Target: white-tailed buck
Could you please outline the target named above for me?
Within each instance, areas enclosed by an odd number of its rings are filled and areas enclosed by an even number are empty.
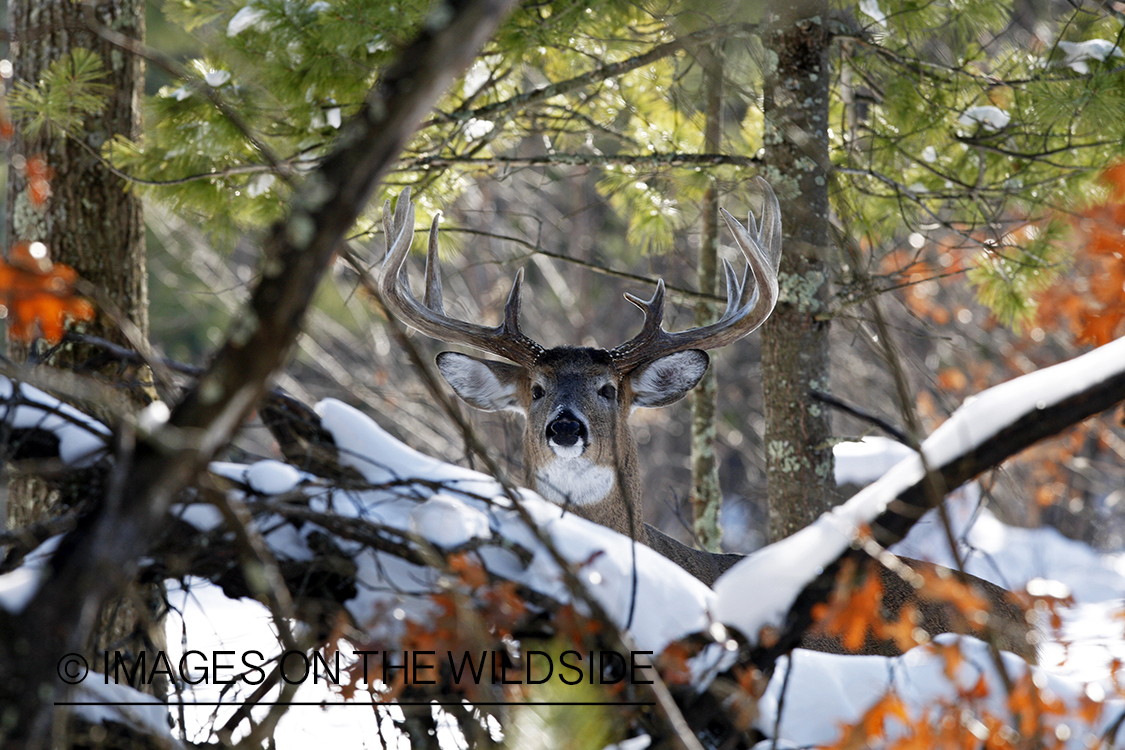
[[[645,313],[642,328],[634,338],[609,350],[568,346],[546,349],[521,332],[519,322],[522,269],[517,272],[500,325],[491,327],[452,318],[444,313],[437,251],[438,217],[431,223],[423,299],[419,301],[410,290],[405,265],[414,234],[414,207],[407,188],[400,196],[393,215],[386,201],[383,222],[388,245],[379,286],[384,303],[408,325],[440,341],[462,344],[508,361],[484,360],[453,351],[438,354],[438,369],[460,398],[480,410],[516,412],[524,416],[523,457],[526,484],[547,499],[656,549],[708,584],[743,556],[705,552],[685,545],[644,523],[637,446],[627,419],[638,407],[661,407],[679,400],[699,382],[710,362],[705,350],[726,346],[758,328],[771,313],[778,297],[778,272],[782,235],[780,208],[772,189],[762,178],[756,178],[764,198],[760,229],[751,213],[745,226],[723,209],[723,216],[748,264],[741,276],[724,260],[727,300],[725,313],[713,324],[678,332],[663,330],[664,284],[660,280],[650,301],[626,293],[625,297]],[[913,589],[897,576],[884,574],[885,598],[891,606],[915,598]],[[980,580],[992,602],[1012,609],[1003,590]],[[943,623],[951,619],[946,612],[931,632],[958,630]],[[1027,631],[1019,613],[1020,635]],[[1027,641],[1022,648],[1007,647],[1027,654]]]

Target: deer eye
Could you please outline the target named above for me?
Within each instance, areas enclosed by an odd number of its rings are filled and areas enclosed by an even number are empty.
[[[614,401],[617,395],[617,391],[614,385],[610,384],[606,384],[601,387],[598,392],[601,397],[607,400]]]
[[[545,394],[545,389],[540,385],[536,384],[531,387],[531,396],[533,400],[538,400],[542,398]]]

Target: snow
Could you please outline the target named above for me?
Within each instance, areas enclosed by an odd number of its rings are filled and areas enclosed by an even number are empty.
[[[472,118],[465,124],[463,132],[466,138],[470,140],[478,140],[484,137],[494,129],[495,124],[491,121]]]
[[[103,705],[79,705],[72,708],[73,712],[91,724],[115,723],[124,725],[151,737],[158,738],[163,745],[171,747],[183,747],[172,735],[168,725],[168,707],[153,696],[147,695],[126,685],[105,682],[106,676],[92,672],[80,683],[71,688],[66,700],[78,703]],[[113,703],[120,705],[104,705]]]
[[[171,415],[171,411],[169,407],[165,402],[157,400],[152,402],[138,413],[137,418],[137,427],[139,432],[143,434],[151,434],[161,427],[167,422]]]
[[[1125,57],[1122,49],[1111,41],[1100,39],[1092,39],[1078,43],[1063,41],[1057,43],[1058,48],[1063,51],[1065,56],[1061,64],[1070,68],[1076,72],[1083,75],[1089,72],[1088,60],[1106,61],[1110,57]]]
[[[273,186],[275,179],[274,174],[264,173],[258,175],[251,179],[247,187],[247,194],[251,197],[258,197],[264,194]]]
[[[245,476],[245,482],[253,491],[265,495],[278,495],[292,491],[303,480],[303,474],[291,465],[275,460],[262,460],[253,464],[246,469]]]
[[[171,515],[189,524],[201,532],[207,533],[221,526],[224,522],[221,511],[213,505],[204,503],[197,503],[188,505],[173,505],[170,510]]]
[[[496,538],[529,551],[533,555],[526,567],[510,552],[498,546],[481,546],[479,556],[489,571],[564,603],[571,600],[566,582],[551,553],[525,523],[500,484],[490,477],[427,457],[397,441],[360,411],[330,398],[315,406],[323,427],[332,434],[343,461],[357,469],[374,485],[397,484],[397,491],[344,492],[313,499],[309,507],[370,520],[419,535],[440,547],[454,547],[476,540]],[[713,592],[674,563],[645,546],[627,544],[617,533],[569,513],[524,489],[517,496],[522,507],[565,559],[581,565],[580,580],[613,620],[630,631],[640,650],[659,652],[674,639],[709,629]],[[403,605],[397,592],[410,585],[415,594],[430,591],[432,573],[414,567],[400,568],[397,575],[386,575],[388,561],[378,556],[365,560],[359,575],[365,584],[364,605],[349,604],[354,615],[366,622],[377,608]],[[635,552],[638,572],[635,590],[632,578]]]
[[[802,748],[837,742],[842,725],[856,723],[870,707],[891,688],[904,702],[913,721],[928,709],[932,718],[941,702],[962,706],[958,692],[970,693],[982,678],[988,694],[971,702],[975,717],[956,712],[958,719],[979,721],[983,711],[1010,721],[1008,694],[985,644],[974,639],[946,634],[934,639],[940,646],[958,649],[963,660],[952,668],[952,680],[946,677],[947,660],[930,647],[920,647],[895,658],[843,656],[799,650],[783,662],[759,704],[761,714],[756,725],[767,735],[773,736],[785,671],[792,664],[778,735]],[[1085,748],[1091,734],[1099,737],[1122,709],[1122,700],[1107,701],[1093,727],[1076,720],[1076,710],[1086,693],[1085,686],[1061,678],[1040,668],[1032,668],[1043,695],[1058,697],[1068,708],[1066,722],[1045,712],[1040,717],[1050,731],[1064,722],[1069,728],[1056,734],[1069,739],[1062,747]],[[1005,670],[1015,683],[1026,673],[1027,665],[1016,656],[1001,652]],[[904,735],[902,725],[890,720],[885,737],[887,744]]]
[[[20,614],[37,592],[46,569],[49,557],[54,552],[62,538],[61,534],[46,540],[25,557],[20,567],[0,576],[0,607],[15,615]]]
[[[30,429],[37,428],[54,434],[60,441],[59,456],[67,464],[81,467],[90,465],[103,455],[110,432],[104,425],[67,404],[63,403],[35,387],[0,376],[0,420],[17,429]]]
[[[394,481],[402,477],[424,477],[430,481],[449,484],[464,492],[487,497],[500,494],[502,489],[496,480],[481,473],[448,464],[420,453],[391,437],[386,431],[355,408],[334,399],[327,399],[318,403],[315,408],[323,427],[332,434],[343,464],[356,468],[371,484],[376,485]]]
[[[485,513],[468,505],[461,499],[439,492],[410,511],[410,524],[413,531],[439,548],[452,548],[464,545],[475,539],[487,539],[491,537],[488,518]]]
[[[647,735],[639,735],[639,736],[606,746],[603,750],[646,750],[651,744],[651,737]]]
[[[640,649],[659,653],[671,641],[695,633],[710,633],[717,641],[691,664],[697,684],[705,684],[717,665],[730,660],[721,622],[755,639],[763,625],[777,625],[798,590],[849,545],[855,528],[881,512],[889,500],[922,476],[922,460],[906,447],[877,437],[837,446],[838,481],[869,485],[844,505],[784,542],[767,547],[728,571],[711,590],[657,553],[571,514],[525,490],[507,490],[493,478],[428,457],[400,443],[357,409],[328,399],[315,407],[338,448],[342,462],[357,469],[371,486],[346,490],[330,488],[282,462],[213,463],[210,470],[233,481],[232,496],[300,493],[309,509],[397,529],[409,545],[423,540],[442,550],[469,547],[489,572],[563,603],[571,602],[569,589],[545,539],[576,569],[579,582]],[[1071,707],[1089,695],[1116,695],[1110,664],[1125,657],[1121,618],[1125,584],[1125,555],[1101,555],[1048,529],[1011,529],[980,507],[980,488],[970,482],[946,501],[956,536],[964,539],[968,571],[1015,589],[1030,581],[1048,593],[1069,591],[1077,601],[1061,611],[1062,627],[1042,648],[1036,681]],[[944,659],[926,646],[893,659],[794,652],[778,747],[834,743],[842,723],[854,722],[892,686],[914,716],[985,678],[990,692],[978,705],[1006,716],[1003,694],[984,646],[975,639],[940,636],[937,643],[957,648],[964,657],[949,683]],[[1077,359],[1000,385],[967,402],[922,445],[929,464],[938,465],[992,437],[1012,420],[1052,404],[1122,368],[1125,341],[1117,341]],[[446,573],[337,537],[336,544],[355,555],[356,595],[344,604],[367,640],[389,650],[400,643],[410,623],[432,623],[438,608],[429,594],[447,587]],[[170,645],[187,632],[186,647],[261,649],[277,648],[266,611],[256,602],[227,600],[214,586],[206,596],[173,589],[169,599],[194,612],[188,600],[199,595],[198,612],[181,624],[169,625]],[[108,429],[31,387],[21,386],[23,398],[34,402],[4,412],[16,426],[38,425],[59,435],[72,459],[103,448]],[[255,522],[273,553],[282,559],[312,559],[311,534],[332,534],[313,522],[293,523],[278,515],[259,513]],[[22,567],[0,577],[0,606],[17,613],[33,595],[55,539],[30,554]],[[894,551],[950,565],[943,532],[931,518],[924,518]],[[280,747],[298,747],[309,738],[293,728],[333,720],[349,733],[340,711],[290,713],[278,733]],[[759,728],[772,736],[787,662],[781,665],[760,704]],[[196,502],[173,509],[180,518],[205,532],[219,528],[223,518],[216,507]],[[1123,709],[1117,699],[1107,702],[1098,725],[1069,727],[1067,747],[1078,747]],[[1007,671],[1017,678],[1027,668],[1016,656],[1004,655]],[[187,700],[210,700],[203,686],[188,692]],[[151,722],[149,714],[128,721]]]
[[[974,447],[980,445],[1018,417],[1054,405],[1120,372],[1125,362],[1125,339],[1119,339],[1083,355],[1057,365],[1041,369],[990,388],[969,399],[924,442],[925,453],[931,465],[940,465]]]
[[[1083,748],[1091,734],[1099,735],[1123,709],[1121,700],[1107,701],[1093,728],[1075,721],[1075,708],[1084,697],[1118,694],[1112,674],[1114,660],[1125,660],[1122,618],[1125,608],[1125,554],[1103,555],[1048,528],[1025,529],[1006,526],[980,506],[981,494],[978,484],[970,483],[946,498],[955,537],[965,539],[966,571],[1019,591],[1027,582],[1049,594],[1071,593],[1078,602],[1059,610],[1063,628],[1041,644],[1037,683],[1066,703],[1068,716],[1063,734],[1070,737],[1065,747]],[[919,647],[901,657],[839,656],[797,649],[793,654],[793,673],[786,688],[784,715],[780,726],[778,747],[805,747],[838,742],[841,726],[857,722],[869,708],[891,688],[903,699],[915,719],[939,700],[953,701],[954,686],[944,677],[945,662],[928,647]],[[869,437],[858,443],[838,444],[838,480],[861,484],[875,479],[884,466],[908,449],[890,440]],[[1002,689],[983,644],[974,639],[945,635],[935,638],[938,644],[956,644],[966,660],[956,674],[958,687],[972,687],[982,672],[991,694],[982,706],[1002,717],[1008,716]],[[892,552],[949,566],[955,564],[933,510],[916,525],[907,538],[892,548]],[[780,695],[790,660],[782,660],[760,704],[759,727],[766,735],[773,736]],[[1023,674],[1023,662],[1005,653],[1005,666],[1014,677]],[[890,739],[902,730],[892,723]]]
[[[228,82],[231,77],[231,72],[224,70],[210,70],[205,73],[204,79],[207,84],[212,87],[219,87]]]
[[[868,436],[859,441],[838,443],[834,449],[836,483],[841,484],[851,484],[862,485],[875,481],[902,460],[914,455],[914,451],[907,446],[891,439],[877,436]]]
[[[260,31],[268,31],[269,25],[261,23],[266,15],[262,9],[256,8],[251,5],[247,5],[238,11],[231,19],[228,24],[227,31],[227,37],[234,37],[249,29],[253,28]]]
[[[995,106],[988,105],[968,108],[959,116],[958,121],[962,126],[969,127],[979,126],[986,130],[997,131],[1002,129],[1008,125],[1011,119],[1008,113]]]
[[[876,24],[886,29],[886,17],[876,0],[860,0],[859,9],[866,15],[873,19]]]

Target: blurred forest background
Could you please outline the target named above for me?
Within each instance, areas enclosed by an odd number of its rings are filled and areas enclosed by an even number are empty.
[[[830,63],[824,106],[826,164],[809,163],[827,177],[827,240],[813,277],[783,276],[783,299],[829,329],[830,379],[817,389],[906,430],[894,376],[900,366],[923,436],[971,394],[1119,336],[1125,320],[1125,167],[1125,65],[1121,3],[966,0],[920,3],[834,3],[822,20]],[[351,240],[352,250],[372,268],[382,259],[381,202],[404,185],[414,186],[421,228],[440,210],[447,309],[458,318],[496,323],[514,270],[526,268],[524,329],[542,344],[614,346],[634,334],[642,318],[620,294],[648,295],[657,276],[673,291],[666,327],[689,328],[708,272],[699,270],[709,197],[737,216],[758,208],[749,180],[762,173],[782,195],[790,178],[770,161],[766,85],[778,57],[760,31],[768,3],[524,3],[419,133]],[[168,357],[198,365],[220,341],[261,269],[257,238],[281,214],[295,181],[320,158],[397,46],[436,6],[428,2],[256,0],[149,0],[146,4],[148,59],[143,137],[103,144],[100,155],[145,199],[151,339]],[[308,404],[330,395],[361,406],[398,437],[426,453],[455,461],[468,453],[389,337],[349,264],[339,261],[280,385]],[[997,514],[1016,524],[1047,524],[1104,550],[1125,546],[1125,430],[1109,416],[1088,422],[986,477],[987,499]],[[768,540],[767,473],[778,452],[767,447],[758,335],[713,354],[717,385],[716,438],[724,549],[746,552]],[[692,538],[691,408],[687,400],[668,409],[637,412],[633,421],[640,441],[650,521],[684,540]],[[7,108],[19,128],[31,122],[73,137],[76,90],[99,96],[96,66],[82,79],[77,61],[30,86],[8,87]],[[501,415],[471,414],[518,478],[519,424]],[[881,433],[869,421],[832,409],[835,440]],[[273,454],[265,430],[248,430],[237,448],[244,456]],[[890,365],[872,304],[878,304],[901,364]],[[417,335],[413,341],[431,357],[441,346]]]

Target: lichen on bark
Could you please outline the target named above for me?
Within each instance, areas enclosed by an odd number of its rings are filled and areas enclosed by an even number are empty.
[[[834,504],[835,494],[830,443],[831,429],[828,413],[809,398],[809,391],[829,378],[828,340],[829,324],[822,314],[828,307],[826,256],[829,212],[826,174],[828,166],[829,37],[821,21],[828,14],[827,2],[809,0],[787,5],[772,15],[762,36],[769,59],[764,85],[764,148],[765,178],[771,181],[782,208],[784,238],[780,274],[782,296],[772,316],[762,328],[763,393],[766,419],[767,468],[771,542],[802,528]]]

